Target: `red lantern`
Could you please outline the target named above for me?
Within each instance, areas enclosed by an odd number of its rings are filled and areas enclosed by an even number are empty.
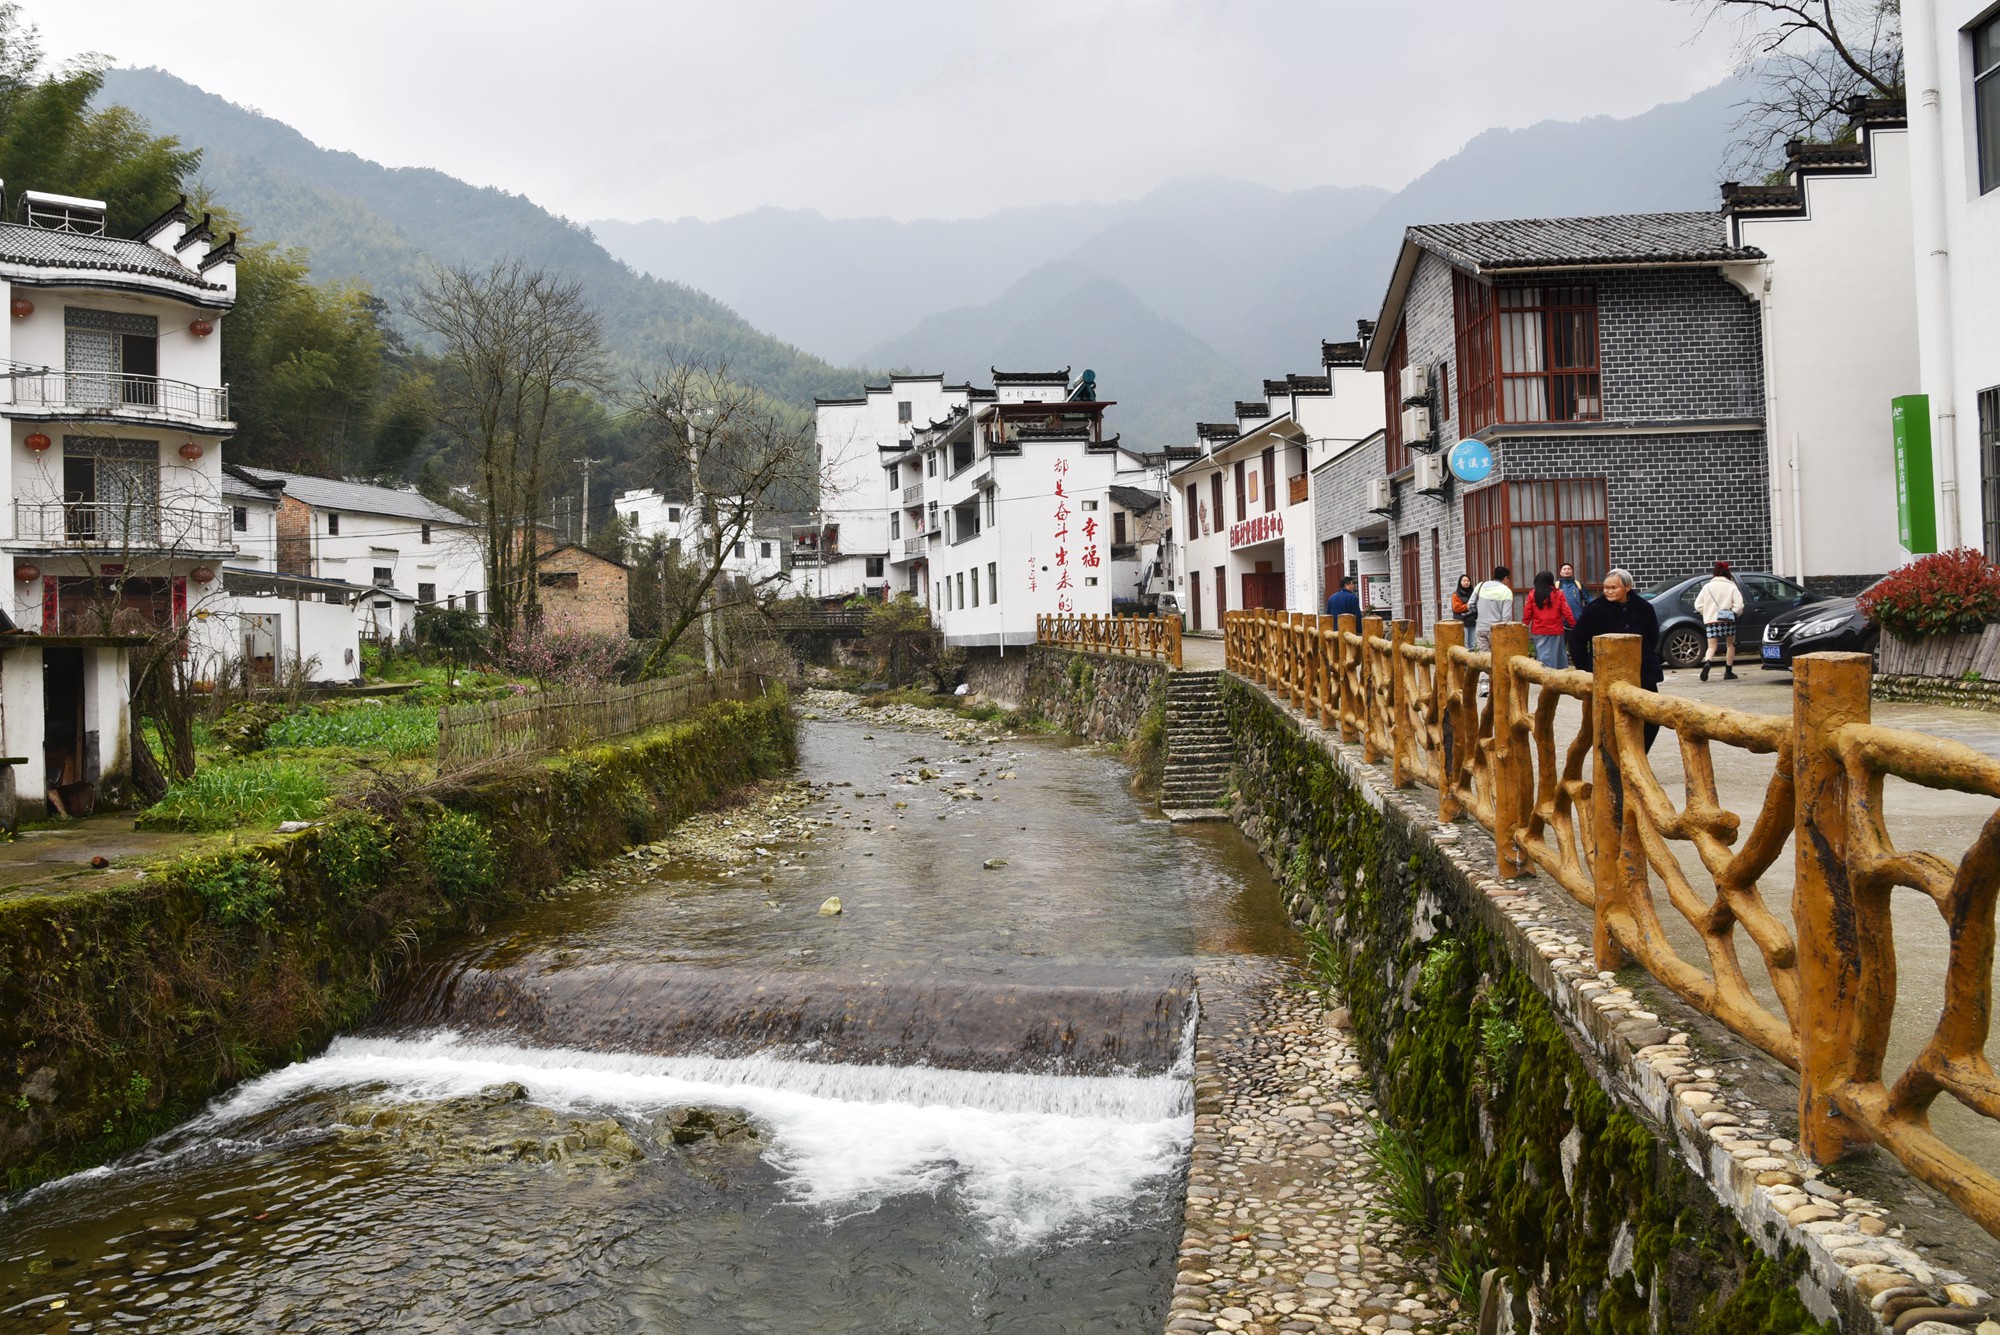
[[[203,457],[204,451],[202,445],[189,440],[179,447],[178,454],[185,460],[192,462],[196,461]]]
[[[24,583],[31,583],[40,577],[41,572],[36,565],[29,563],[17,564],[15,571],[17,581]]]
[[[45,451],[51,447],[53,440],[46,434],[38,431],[28,434],[24,439],[24,444],[32,451],[38,453]]]
[[[197,566],[190,571],[189,578],[195,582],[205,584],[211,582],[215,576],[212,569],[206,566]]]
[[[32,315],[35,309],[34,303],[26,297],[14,297],[11,303],[11,312],[15,318],[25,318]]]
[[[198,318],[190,322],[189,327],[190,332],[197,338],[207,338],[214,330],[214,322],[205,318]]]

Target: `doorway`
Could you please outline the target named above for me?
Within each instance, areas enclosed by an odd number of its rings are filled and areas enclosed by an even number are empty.
[[[95,786],[94,757],[88,754],[85,712],[85,652],[74,648],[43,649],[45,787],[55,808],[71,816],[86,814],[94,807]]]

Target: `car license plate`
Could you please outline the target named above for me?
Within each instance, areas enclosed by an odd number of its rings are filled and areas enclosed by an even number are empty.
[[[1765,659],[1776,660],[1782,658],[1782,646],[1775,644],[1762,645],[1762,654]]]

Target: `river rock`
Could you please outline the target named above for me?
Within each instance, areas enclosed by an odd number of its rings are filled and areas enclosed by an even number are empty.
[[[699,1107],[687,1107],[673,1110],[659,1120],[665,1126],[658,1137],[662,1144],[687,1145],[711,1140],[722,1143],[754,1142],[759,1137],[755,1127],[744,1114],[730,1110],[717,1110]]]
[[[616,1119],[572,1119],[527,1101],[524,1087],[511,1083],[490,1087],[476,1095],[433,1101],[364,1100],[345,1106],[338,1112],[335,1133],[344,1143],[397,1149],[442,1166],[461,1167],[498,1163],[561,1165],[577,1169],[617,1169],[643,1161],[645,1150]]]
[[[819,913],[823,916],[840,916],[843,912],[841,896],[829,896],[820,906]]]

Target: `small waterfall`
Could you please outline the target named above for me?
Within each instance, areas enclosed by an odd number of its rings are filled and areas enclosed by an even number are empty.
[[[376,1023],[373,1032],[409,1035],[442,1030],[507,1039],[530,1046],[632,1054],[741,1056],[775,1049],[829,1063],[938,1067],[968,1071],[1094,1074],[1167,1071],[1177,1058],[1194,991],[1186,970],[1097,964],[1037,970],[1011,963],[1005,974],[939,971],[852,975],[640,962],[565,964],[533,955],[508,961],[439,968],[418,976]]]

